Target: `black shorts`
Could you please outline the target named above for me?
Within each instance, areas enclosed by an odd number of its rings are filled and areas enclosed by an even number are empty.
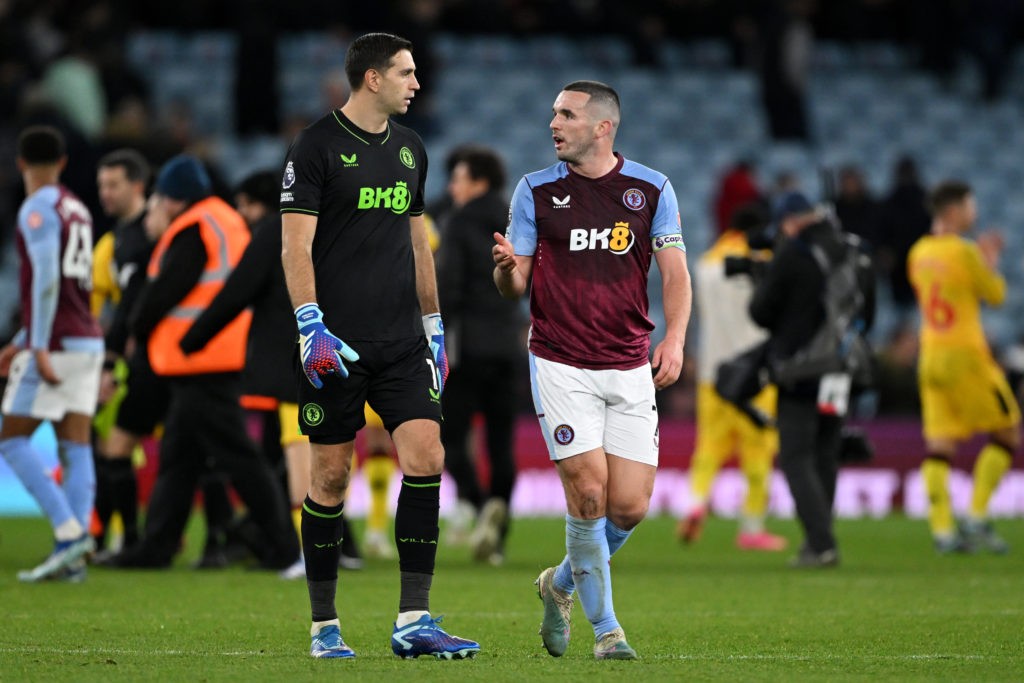
[[[365,424],[364,403],[368,402],[381,419],[389,433],[406,421],[417,419],[441,420],[440,394],[435,386],[434,363],[424,336],[395,341],[379,342],[353,342],[352,347],[361,356],[358,362],[344,362],[350,374],[347,378],[331,375],[323,377],[323,387],[319,390],[313,387],[304,374],[296,350],[295,361],[299,411],[299,429],[314,443],[333,444],[350,442]]]
[[[155,429],[164,419],[168,409],[170,398],[169,388],[166,379],[155,374],[145,355],[145,348],[131,356],[128,365],[127,392],[119,407],[115,423],[117,427],[129,433],[139,436],[151,435]]]

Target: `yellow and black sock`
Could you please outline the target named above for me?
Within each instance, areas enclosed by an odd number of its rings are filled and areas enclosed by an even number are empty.
[[[301,532],[302,528],[302,505],[300,504],[292,507],[291,514],[292,521],[301,544],[302,534]]]
[[[941,454],[929,454],[921,465],[921,475],[929,503],[929,523],[933,537],[946,537],[952,535],[955,526],[948,483],[951,465],[949,456]]]
[[[989,500],[1012,463],[1013,453],[1000,443],[990,442],[980,452],[973,470],[973,492],[969,510],[970,517],[976,520],[980,520],[986,518]]]
[[[391,480],[396,468],[390,453],[371,453],[366,459],[363,468],[370,492],[370,504],[367,519],[366,532],[386,532],[389,526],[389,516],[388,495]]]
[[[766,453],[753,453],[741,459],[741,467],[746,479],[748,489],[743,507],[743,516],[750,519],[763,519],[768,509],[773,455],[770,451]]]

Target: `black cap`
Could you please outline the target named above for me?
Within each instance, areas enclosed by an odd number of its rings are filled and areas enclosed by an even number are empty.
[[[203,165],[197,158],[187,155],[179,155],[166,162],[159,172],[154,188],[155,192],[170,198],[193,203],[209,196],[212,191],[212,185],[209,177]]]

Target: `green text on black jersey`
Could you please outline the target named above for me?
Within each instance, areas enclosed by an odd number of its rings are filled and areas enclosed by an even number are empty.
[[[318,216],[312,251],[317,298],[331,332],[345,341],[359,340],[378,341],[402,339],[423,334],[416,285],[409,217],[423,214],[427,160],[422,141],[414,131],[390,121],[384,133],[373,134],[360,130],[337,109],[304,130],[294,141],[287,154],[282,183],[280,210]]]

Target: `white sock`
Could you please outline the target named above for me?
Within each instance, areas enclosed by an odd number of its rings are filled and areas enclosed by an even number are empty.
[[[75,517],[72,516],[64,522],[57,526],[54,530],[56,541],[71,541],[79,539],[85,534],[85,530]]]
[[[416,611],[400,612],[397,617],[395,623],[398,628],[402,628],[418,620],[424,616],[429,616],[429,612],[420,610]]]
[[[330,620],[317,622],[313,622],[311,628],[310,632],[311,636],[317,635],[323,627],[330,625],[334,625],[340,627],[340,620],[337,618]]]
[[[764,518],[760,516],[752,516],[742,515],[740,522],[740,529],[741,533],[752,534],[759,534],[765,531]]]

